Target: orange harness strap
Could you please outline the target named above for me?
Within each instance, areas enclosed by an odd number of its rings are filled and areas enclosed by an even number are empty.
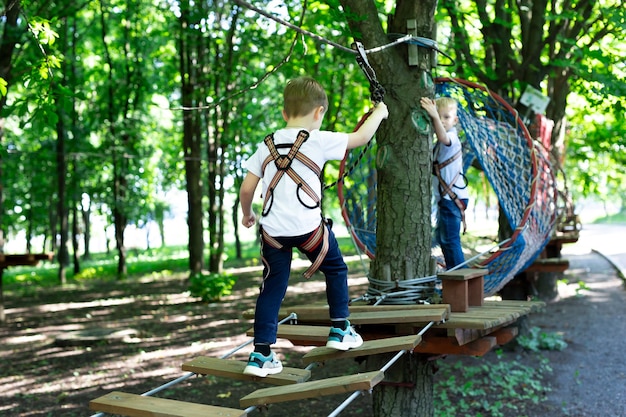
[[[301,204],[308,208],[313,209],[320,207],[321,203],[319,196],[301,177],[292,167],[292,162],[296,159],[313,171],[319,178],[321,174],[320,166],[298,150],[309,137],[309,133],[305,130],[301,130],[287,154],[283,155],[279,153],[274,142],[273,134],[266,136],[264,141],[271,153],[263,163],[262,168],[263,173],[266,167],[273,160],[278,170],[268,186],[264,200],[262,215],[266,216],[269,212],[273,203],[273,191],[285,173],[297,184],[297,197]],[[306,279],[310,278],[317,270],[325,258],[328,251],[328,231],[324,219],[308,240],[297,248],[308,253],[322,244],[320,252],[309,268],[303,274]],[[277,249],[282,249],[283,245],[274,238],[262,230],[262,237],[264,242]],[[303,190],[315,203],[312,207],[307,205],[300,198],[299,190]]]
[[[303,245],[298,246],[298,249],[309,252],[315,249],[318,245],[322,244],[322,247],[317,257],[303,274],[306,279],[309,279],[318,269],[324,260],[328,251],[329,244],[328,237],[328,230],[325,222],[323,220],[320,225]],[[282,249],[283,245],[274,238],[262,230],[262,238],[265,243],[277,249]]]

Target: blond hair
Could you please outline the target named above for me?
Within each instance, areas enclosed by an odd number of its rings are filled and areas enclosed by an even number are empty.
[[[437,110],[442,109],[452,108],[456,110],[457,109],[459,105],[457,101],[451,97],[439,97],[435,99],[435,103],[437,106]]]
[[[458,108],[458,104],[456,100],[450,97],[440,97],[435,99],[435,101],[437,109],[452,108],[456,109]]]
[[[328,108],[328,98],[321,84],[311,77],[303,76],[289,81],[285,87],[283,94],[283,107],[287,117],[297,117],[307,115],[317,107],[323,106],[326,111]]]

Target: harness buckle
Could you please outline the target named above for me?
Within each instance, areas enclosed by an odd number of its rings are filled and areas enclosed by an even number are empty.
[[[289,170],[293,161],[289,156],[290,155],[280,155],[274,160],[276,168],[280,171],[285,171]]]

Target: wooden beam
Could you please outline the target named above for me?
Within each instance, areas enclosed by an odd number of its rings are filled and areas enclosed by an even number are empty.
[[[306,382],[299,384],[267,388],[258,390],[240,399],[240,407],[259,406],[274,403],[298,400],[309,398],[314,398],[323,396],[347,393],[372,389],[376,385],[383,380],[385,374],[381,371],[374,371],[366,373],[338,377]]]
[[[569,262],[567,259],[559,258],[543,258],[535,261],[528,267],[525,270],[525,272],[563,272],[569,268]]]
[[[349,358],[372,355],[390,352],[396,352],[404,350],[411,350],[421,342],[421,336],[417,335],[394,337],[368,341],[364,342],[361,347],[344,351],[323,347],[315,348],[303,356],[303,360],[306,365],[315,362],[323,362],[327,360]]]
[[[306,325],[279,325],[277,331],[277,337],[280,338],[289,340],[293,345],[312,346],[320,346],[325,345],[329,334],[330,327]],[[250,338],[254,336],[254,329],[249,329],[246,333]]]
[[[420,344],[413,351],[417,353],[437,354],[438,355],[444,354],[474,356],[483,356],[497,345],[495,337],[491,337],[484,337],[461,346],[458,345],[455,339],[448,337],[425,337]]]
[[[181,370],[203,375],[210,375],[238,380],[256,380],[275,385],[285,385],[305,382],[310,379],[311,371],[302,369],[285,367],[281,373],[272,375],[262,378],[244,374],[243,371],[248,362],[227,359],[223,359],[207,357],[197,357],[190,361],[183,364]]]
[[[450,310],[450,306],[446,304],[433,304],[421,305],[416,304],[412,305],[384,305],[380,306],[366,305],[354,305],[350,306],[350,321],[354,324],[377,324],[384,323],[388,324],[399,323],[429,323],[431,320],[436,322],[441,321],[447,317]],[[328,308],[327,304],[319,305],[307,305],[283,308],[279,312],[279,317],[286,317],[292,313],[296,313],[298,323],[302,324],[309,323],[326,323],[330,324]]]
[[[243,417],[248,414],[243,410],[214,406],[138,395],[115,391],[93,400],[89,404],[89,408],[94,411],[102,412],[133,417]]]

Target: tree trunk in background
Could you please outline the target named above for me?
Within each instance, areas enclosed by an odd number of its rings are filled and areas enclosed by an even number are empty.
[[[57,216],[59,227],[58,257],[59,267],[58,273],[59,283],[62,285],[66,284],[66,268],[69,263],[69,253],[67,243],[69,235],[68,214],[66,203],[66,188],[67,176],[66,153],[65,148],[66,144],[65,113],[62,102],[62,98],[58,94],[55,98],[57,106],[58,121],[56,128],[57,137],[56,146],[57,178],[57,184],[58,188],[57,197]]]
[[[433,141],[430,118],[421,108],[419,101],[422,96],[434,97],[434,85],[431,75],[431,62],[429,50],[417,48],[418,65],[408,66],[408,45],[402,44],[368,56],[369,61],[387,92],[385,102],[389,108],[390,117],[381,126],[376,136],[378,151],[377,166],[378,179],[376,257],[372,262],[370,276],[377,279],[406,280],[430,275],[431,243],[431,148]],[[401,357],[386,373],[386,382],[374,387],[374,415],[380,417],[432,416],[434,412],[433,395],[433,373],[431,365],[424,356],[407,354]],[[340,0],[353,33],[358,34],[366,49],[390,43],[383,30],[373,2],[360,0]],[[389,33],[407,34],[407,19],[415,19],[417,26],[416,36],[432,38],[434,31],[434,14],[437,4],[435,0],[418,2],[398,0],[396,4],[395,15],[389,19]],[[368,366],[379,368],[390,358],[383,355],[375,355],[368,358]]]
[[[11,80],[11,73],[13,53],[16,44],[21,36],[22,30],[17,26],[17,22],[21,5],[20,0],[13,1],[4,1],[4,23],[3,27],[4,31],[0,37],[0,78],[4,79],[7,83],[7,89],[9,88]],[[3,226],[4,204],[3,177],[2,157],[0,154],[0,253],[4,253],[4,238],[5,230]],[[0,116],[0,145],[3,141],[4,131],[4,119]],[[0,95],[0,115],[6,102],[7,95]]]
[[[179,53],[180,63],[182,104],[185,109],[183,113],[183,149],[185,161],[185,170],[186,188],[188,199],[188,215],[187,219],[189,231],[189,240],[188,244],[189,256],[189,266],[191,275],[200,274],[204,265],[203,254],[204,250],[203,225],[201,163],[201,142],[202,138],[198,110],[191,109],[199,103],[195,91],[197,87],[197,72],[194,62],[194,32],[190,27],[191,6],[188,0],[180,2],[180,16]]]

